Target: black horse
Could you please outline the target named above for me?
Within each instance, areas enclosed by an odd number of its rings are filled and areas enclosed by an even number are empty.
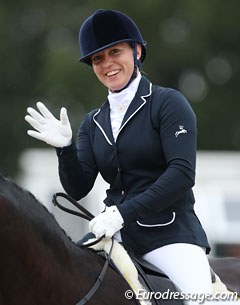
[[[0,176],[0,239],[1,243],[0,260],[0,305],[75,305],[82,299],[94,284],[102,269],[105,262],[105,258],[86,248],[80,247],[69,238],[46,208],[29,192],[23,189],[10,180]],[[100,286],[87,304],[94,305],[126,305],[136,304],[135,300],[129,300],[125,298],[125,293],[129,288],[127,282],[113,268],[108,268],[103,281]],[[224,282],[225,278],[235,284],[239,289],[240,277],[240,259],[229,258],[215,261],[215,269]]]

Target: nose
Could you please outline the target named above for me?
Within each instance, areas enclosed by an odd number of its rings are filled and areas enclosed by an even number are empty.
[[[113,63],[113,61],[111,57],[109,56],[105,56],[103,62],[103,67],[106,68],[110,67]]]

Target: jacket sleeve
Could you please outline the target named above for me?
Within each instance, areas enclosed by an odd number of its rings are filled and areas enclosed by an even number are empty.
[[[156,116],[157,126],[159,133],[159,139],[162,143],[165,158],[167,163],[167,167],[164,173],[160,175],[154,183],[143,192],[130,199],[124,201],[118,208],[123,217],[125,222],[130,222],[147,216],[162,212],[170,207],[181,198],[185,199],[185,194],[192,188],[195,182],[196,145],[196,117],[186,98],[179,92],[170,88],[164,97],[157,94],[155,94],[153,106],[153,115]],[[163,99],[163,103],[159,101]]]
[[[60,180],[63,187],[66,192],[75,199],[79,200],[88,194],[92,188],[96,179],[98,172],[95,160],[92,149],[90,134],[91,116],[87,115],[84,120],[80,126],[77,137],[77,146],[73,141],[70,146],[62,148],[57,148],[56,150],[58,158],[58,167]]]

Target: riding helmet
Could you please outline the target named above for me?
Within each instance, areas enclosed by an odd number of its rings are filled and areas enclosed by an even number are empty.
[[[131,42],[135,44],[139,43],[142,47],[142,54],[140,60],[141,64],[144,61],[146,54],[145,42],[137,26],[133,20],[125,14],[119,11],[115,10],[109,10],[99,9],[86,19],[82,25],[79,32],[79,43],[80,47],[81,55],[80,61],[85,63],[91,65],[91,56],[94,54],[120,42]]]

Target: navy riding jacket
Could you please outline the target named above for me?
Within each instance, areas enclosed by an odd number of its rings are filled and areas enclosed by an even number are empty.
[[[108,206],[117,205],[124,220],[124,225],[121,234],[124,245],[139,254],[143,254],[161,246],[174,243],[192,243],[206,248],[207,254],[210,250],[206,235],[194,211],[194,196],[192,190],[195,180],[196,146],[196,118],[186,98],[178,90],[152,85],[147,78],[142,77],[138,90],[125,115],[116,142],[114,140],[111,128],[109,102],[107,101],[98,109],[92,111],[86,115],[78,130],[77,145],[73,143],[69,146],[57,150],[60,180],[66,192],[77,200],[87,195],[92,188],[99,172],[109,185],[105,202]]]

